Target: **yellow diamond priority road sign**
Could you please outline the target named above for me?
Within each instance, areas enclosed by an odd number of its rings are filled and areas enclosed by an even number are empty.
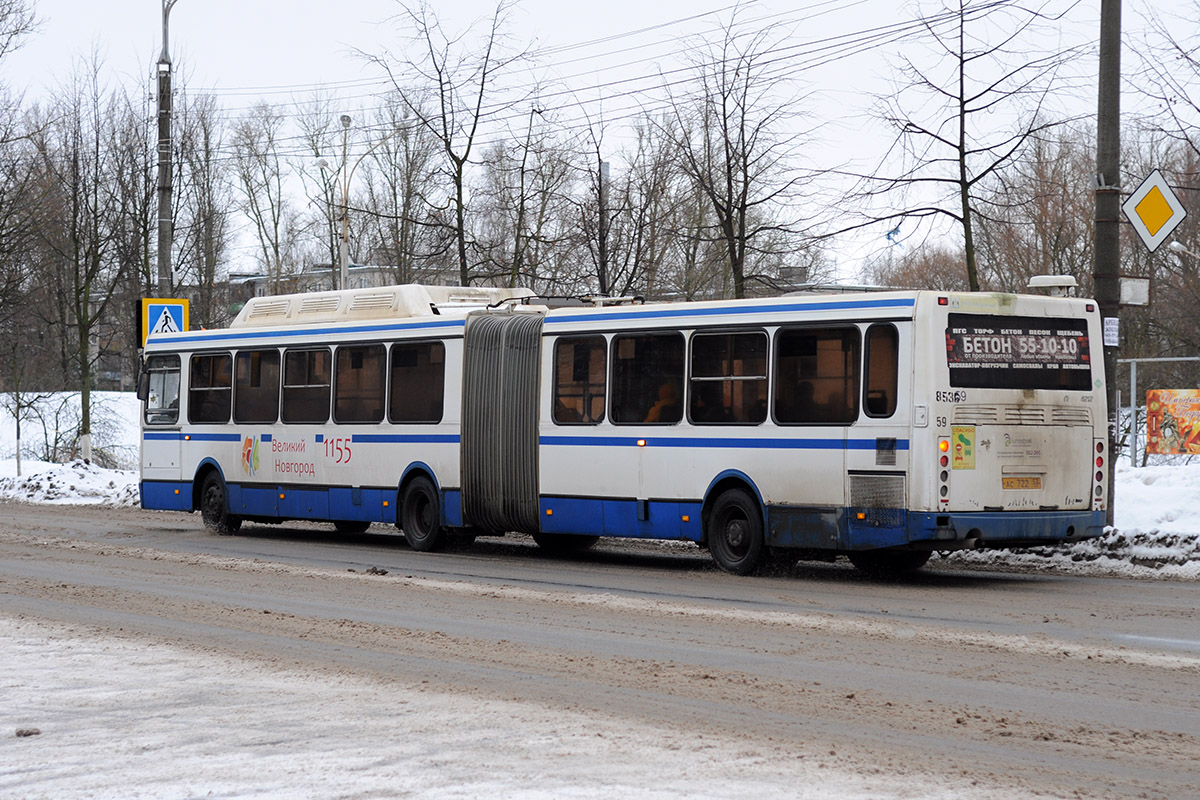
[[[1143,242],[1152,253],[1156,250],[1184,219],[1186,211],[1160,172],[1156,168],[1122,205],[1122,209]]]

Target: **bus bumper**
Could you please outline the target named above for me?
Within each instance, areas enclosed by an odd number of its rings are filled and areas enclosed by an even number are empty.
[[[1095,538],[1102,534],[1105,523],[1105,511],[1079,511],[977,512],[908,512],[907,517],[908,544],[927,546],[931,549],[1006,548],[1049,545]]]
[[[186,511],[191,512],[193,508],[192,482],[188,481],[143,481],[139,484],[141,505],[144,509]]]

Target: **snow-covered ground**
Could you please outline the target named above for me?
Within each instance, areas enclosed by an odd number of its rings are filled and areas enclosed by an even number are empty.
[[[844,800],[875,798],[1016,798],[1016,794],[972,786],[967,780],[854,774],[831,759],[809,758],[776,745],[768,750],[746,742],[520,702],[441,692],[420,684],[233,660],[168,644],[146,645],[38,622],[0,617],[0,716],[6,729],[0,735],[0,797],[28,800],[74,798],[546,798],[798,798]]]

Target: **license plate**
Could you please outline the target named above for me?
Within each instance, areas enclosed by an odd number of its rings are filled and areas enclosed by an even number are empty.
[[[1002,477],[1002,488],[1005,490],[1023,490],[1027,491],[1034,490],[1040,491],[1042,488],[1042,478],[1039,476],[1023,476],[1019,477]]]

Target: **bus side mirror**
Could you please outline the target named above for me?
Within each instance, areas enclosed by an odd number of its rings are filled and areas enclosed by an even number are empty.
[[[137,398],[144,403],[148,400],[150,377],[148,372],[141,372],[139,375],[137,391]]]

